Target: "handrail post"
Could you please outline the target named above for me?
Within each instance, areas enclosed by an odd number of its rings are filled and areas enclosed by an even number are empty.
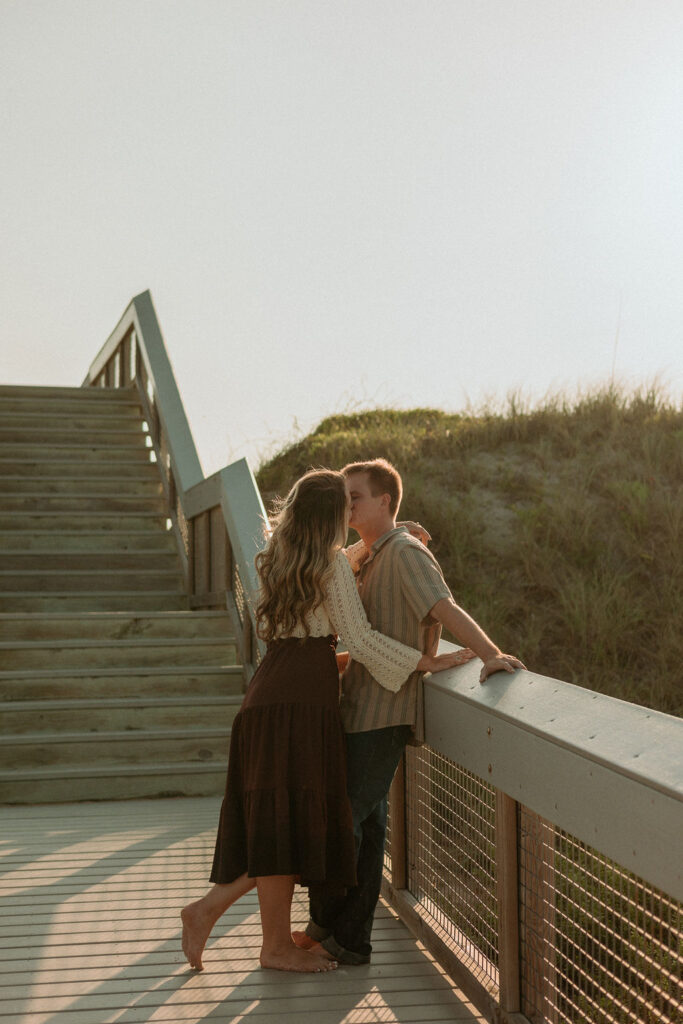
[[[124,338],[121,343],[120,350],[121,365],[120,378],[120,387],[126,387],[131,383],[130,366],[131,333],[129,332]]]
[[[551,823],[527,809],[522,816],[524,822],[520,826],[520,923],[524,932],[525,952],[523,965],[524,975],[524,1012],[533,1024],[558,1024],[557,983],[555,960],[557,945],[555,930],[555,828]]]
[[[499,926],[499,938],[498,942],[500,1009],[507,1013],[518,1013],[520,1009],[519,911],[518,844],[518,803],[502,791],[496,789],[496,882]]]

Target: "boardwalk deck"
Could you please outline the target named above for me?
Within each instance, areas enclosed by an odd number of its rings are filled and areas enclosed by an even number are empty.
[[[0,808],[0,1024],[198,1024],[204,1022],[259,1024],[333,1024],[477,1022],[485,1021],[383,903],[373,933],[373,963],[366,967],[342,968],[329,975],[292,975],[258,968],[260,933],[257,899],[251,894],[230,910],[216,928],[205,958],[205,972],[190,972],[180,951],[179,908],[205,891],[212,852],[219,801],[195,798]],[[305,921],[305,892],[297,889],[294,920]]]

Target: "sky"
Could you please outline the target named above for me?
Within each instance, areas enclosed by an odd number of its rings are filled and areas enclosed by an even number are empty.
[[[205,473],[246,455],[254,466],[332,413],[375,407],[437,407],[452,412],[518,392],[535,402],[550,392],[592,388],[614,379],[634,388],[658,377],[676,398],[683,390],[683,0],[62,0],[0,0],[0,383],[77,386],[133,296],[150,288]]]

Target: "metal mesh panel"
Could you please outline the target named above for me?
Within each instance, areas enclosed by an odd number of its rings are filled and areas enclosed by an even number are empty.
[[[252,633],[252,653],[251,651],[252,663],[256,669],[259,665],[262,659],[261,653],[259,649],[258,641],[254,630]]]
[[[683,1021],[681,906],[589,847],[521,807],[520,824],[520,877],[522,1010],[531,1020],[578,1024],[659,1024],[664,1021],[679,1024]]]
[[[245,619],[245,615],[248,614],[246,600],[246,595],[242,583],[239,572],[235,564],[233,564],[231,577],[232,588],[235,604],[241,625]]]
[[[495,790],[485,782],[427,746],[407,749],[407,774],[408,886],[412,894],[435,921],[473,959],[484,975],[497,981],[498,929],[495,878]]]
[[[392,822],[391,809],[391,802],[389,801],[388,807],[386,833],[386,837],[384,855],[384,870],[389,873],[389,877],[391,877],[391,834],[392,836],[391,827]]]

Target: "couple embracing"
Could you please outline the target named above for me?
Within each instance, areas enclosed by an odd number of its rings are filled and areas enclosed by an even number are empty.
[[[209,892],[183,909],[183,950],[192,968],[202,969],[203,948],[216,921],[240,896],[257,887],[263,934],[260,960],[262,967],[301,972],[333,971],[339,964],[357,965],[370,963],[372,923],[381,888],[389,786],[406,745],[424,741],[421,674],[442,671],[478,656],[482,661],[480,683],[493,673],[525,667],[515,658],[501,652],[471,617],[455,603],[436,560],[426,546],[429,536],[418,524],[396,524],[402,493],[401,475],[384,458],[346,466],[341,472],[311,470],[296,483],[273,516],[267,544],[256,560],[261,589],[255,618],[268,650],[252,679],[232,729],[226,790],[221,810]],[[291,902],[296,882],[309,888],[310,920],[304,933],[291,932]],[[435,654],[443,625],[458,638],[466,650],[444,655]],[[362,539],[344,550],[349,525]],[[335,654],[338,636],[350,653]]]

